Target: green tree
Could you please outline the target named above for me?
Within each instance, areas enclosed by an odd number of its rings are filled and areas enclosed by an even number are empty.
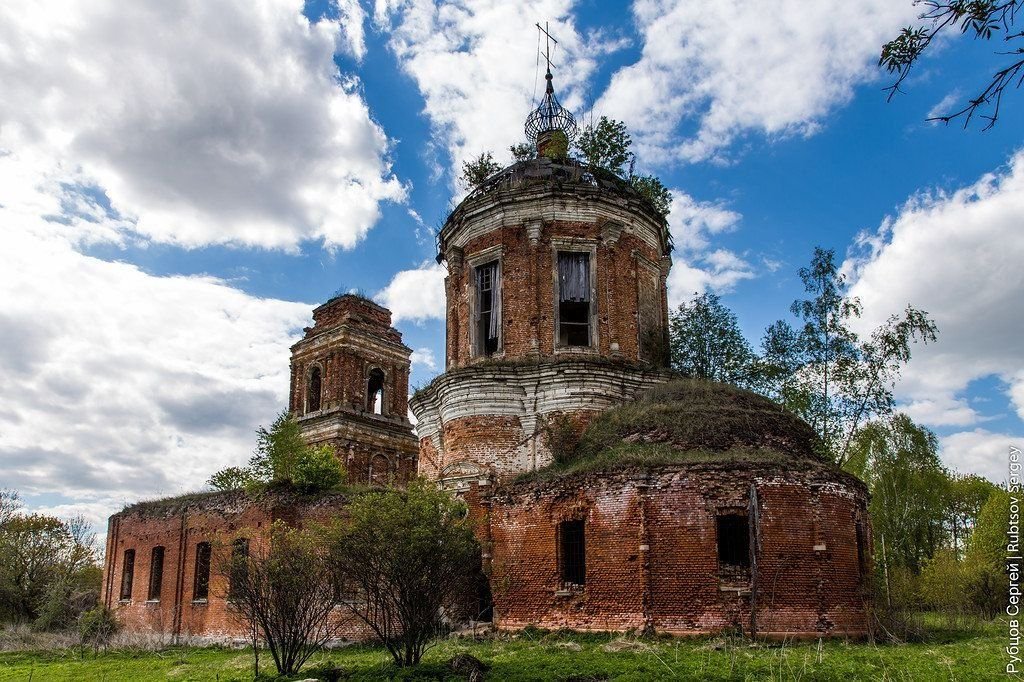
[[[993,493],[999,490],[997,486],[986,479],[977,475],[954,474],[951,478],[947,490],[947,498],[945,504],[947,511],[947,525],[951,547],[956,551],[958,557],[962,557],[983,507]]]
[[[95,556],[95,537],[82,517],[65,520],[42,514],[26,514],[16,505],[11,505],[0,517],[0,618],[17,622],[36,621],[43,610],[49,617],[37,625],[44,627],[54,627],[66,624],[66,619],[78,614],[65,612],[72,606],[65,602],[54,604],[58,598],[70,593],[77,586],[93,590],[92,601],[98,592],[99,582],[95,580]],[[87,608],[90,598],[82,596]]]
[[[627,175],[626,166],[631,168],[634,156],[629,150],[632,142],[625,123],[602,116],[596,125],[590,124],[584,127],[579,136],[576,145],[584,162],[590,166],[603,169],[622,177]]]
[[[915,65],[933,42],[942,35],[956,32],[986,41],[996,38],[1004,45],[1023,38],[1024,34],[1015,24],[1016,13],[1020,8],[1020,0],[919,0],[925,11],[918,17],[924,24],[904,28],[897,37],[885,44],[878,63],[897,78],[888,89],[890,100],[895,96]],[[1005,63],[991,76],[984,88],[959,109],[930,119],[946,122],[963,117],[965,127],[979,110],[989,111],[983,118],[988,121],[986,129],[990,128],[997,122],[1005,89],[1013,85],[1019,88],[1024,71],[1024,47],[1016,46],[1009,50],[996,53],[1009,56]]]
[[[673,369],[687,376],[701,378],[744,386],[749,385],[755,354],[740,330],[736,316],[714,293],[703,293],[680,305],[670,315],[670,340],[671,362]]]
[[[1006,572],[1007,534],[1010,512],[1010,494],[1002,489],[996,489],[989,497],[980,510],[974,530],[969,541],[964,563],[968,568],[968,594],[973,604],[988,618],[994,618],[1006,608],[1009,585],[1009,580]]]
[[[424,651],[445,629],[445,614],[456,614],[465,596],[476,597],[471,592],[479,562],[479,549],[466,516],[465,506],[448,493],[419,480],[404,490],[389,490],[361,495],[350,504],[348,521],[341,524],[334,542],[331,564],[334,569],[339,592],[350,597],[342,602],[373,630],[399,666],[418,665]]]
[[[462,165],[461,179],[464,189],[471,190],[481,184],[488,178],[502,168],[501,164],[494,161],[493,156],[491,152],[485,152],[476,157],[468,161],[464,161]]]
[[[768,327],[762,342],[762,356],[758,371],[758,381],[762,390],[802,416],[819,434],[829,454],[842,466],[847,457],[851,440],[860,425],[871,419],[891,414],[894,404],[892,391],[903,367],[910,359],[912,343],[934,341],[937,337],[936,326],[925,313],[908,305],[902,315],[893,315],[864,341],[851,328],[850,322],[862,314],[860,300],[846,296],[847,283],[834,260],[834,252],[817,247],[809,267],[801,268],[799,275],[810,298],[795,300],[790,311],[800,321],[797,328],[782,320]]]
[[[289,482],[310,490],[325,490],[337,487],[344,482],[345,474],[343,465],[328,446],[308,446],[303,438],[299,424],[289,412],[281,412],[268,430],[262,426],[257,429],[257,445],[247,467],[228,467],[213,474],[207,481],[208,486],[217,490],[227,490],[285,482]]]
[[[511,145],[509,148],[514,162],[520,162],[536,158],[537,155],[535,146],[526,142]]]
[[[635,190],[648,201],[658,214],[665,218],[670,214],[671,208],[672,195],[659,178],[652,175],[632,175],[629,182]]]
[[[849,455],[844,468],[862,479],[867,485],[871,496],[870,511],[876,544],[876,557],[880,558],[883,569],[903,565],[916,574],[943,543],[949,475],[938,457],[938,440],[934,433],[917,425],[907,415],[897,414],[890,419],[872,421],[859,430],[852,441]]]
[[[337,628],[331,616],[339,597],[335,589],[327,547],[321,529],[294,529],[277,520],[271,528],[268,541],[244,554],[233,553],[219,563],[219,570],[230,582],[230,600],[235,613],[261,634],[271,654],[280,675],[296,674],[308,659],[337,635]]]

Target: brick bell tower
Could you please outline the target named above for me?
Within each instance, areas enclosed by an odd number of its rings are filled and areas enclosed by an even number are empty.
[[[556,99],[549,68],[545,96],[526,122],[526,134],[535,143],[536,155],[497,172],[474,189],[449,216],[438,235],[438,262],[446,265],[447,336],[446,371],[411,399],[420,441],[419,473],[457,490],[478,482],[504,479],[550,464],[559,445],[552,434],[568,425],[579,433],[594,416],[667,379],[668,319],[666,281],[671,264],[669,235],[665,218],[627,182],[608,171],[585,165],[567,154],[577,128],[572,116]]]
[[[307,443],[331,445],[347,468],[349,482],[403,485],[416,475],[418,447],[407,412],[411,349],[403,344],[401,333],[392,327],[390,311],[361,296],[346,294],[331,299],[313,311],[314,326],[305,328],[305,337],[291,347],[290,411],[297,418]]]

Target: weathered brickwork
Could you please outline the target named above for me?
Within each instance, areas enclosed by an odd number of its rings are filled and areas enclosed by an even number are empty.
[[[235,539],[249,540],[250,552],[258,552],[267,541],[270,526],[278,519],[298,528],[310,523],[324,523],[344,516],[346,499],[339,495],[325,495],[313,500],[299,500],[268,495],[254,502],[239,491],[202,496],[190,502],[142,503],[113,516],[109,519],[102,601],[115,610],[128,630],[168,641],[245,641],[249,636],[247,627],[227,598],[229,581],[225,568]],[[373,634],[340,604],[335,615],[339,639],[366,640]],[[198,598],[195,592],[197,549],[200,543],[209,543],[211,550],[208,593],[207,598]],[[158,596],[150,599],[153,549],[163,547],[163,564]],[[121,593],[126,549],[134,551],[135,557],[130,596],[124,600]]]
[[[680,634],[736,629],[771,636],[865,635],[867,628],[866,594],[856,535],[858,522],[864,530],[863,549],[870,546],[865,487],[856,479],[825,467],[802,470],[744,463],[679,465],[648,471],[603,472],[549,483],[529,482],[503,487],[489,496],[477,487],[469,497],[488,545],[496,624],[502,628],[541,627],[601,630],[649,629]],[[724,513],[742,513],[754,528],[750,567],[742,571],[720,565],[715,517]],[[571,519],[585,522],[585,586],[567,588],[560,582],[558,524]]]
[[[304,338],[292,347],[290,409],[297,416],[306,440],[312,444],[329,444],[346,465],[350,482],[405,483],[416,474],[418,445],[408,418],[408,387],[411,350],[402,343],[400,333],[392,327],[390,311],[360,296],[344,294],[313,310],[314,326],[306,329]],[[375,399],[376,379],[383,395],[378,404]],[[320,391],[312,395],[318,383]]]
[[[669,375],[663,370],[619,361],[581,357],[577,358],[550,358],[518,362],[491,362],[448,371],[414,396],[409,404],[417,417],[417,431],[420,438],[419,473],[430,479],[461,486],[481,477],[506,478],[547,466],[553,461],[545,435],[545,426],[556,416],[568,416],[580,432],[596,413],[632,399],[637,393],[666,380]]]
[[[667,338],[667,303],[665,282],[671,262],[660,221],[641,214],[628,214],[621,206],[605,196],[584,191],[583,196],[552,186],[541,192],[536,187],[482,196],[459,208],[442,230],[442,242],[449,273],[446,279],[447,315],[447,368],[456,368],[484,359],[473,340],[474,266],[498,259],[501,264],[500,348],[491,358],[515,359],[560,354],[589,354],[658,363]],[[595,300],[593,342],[589,348],[559,346],[556,342],[556,254],[561,250],[591,252]]]

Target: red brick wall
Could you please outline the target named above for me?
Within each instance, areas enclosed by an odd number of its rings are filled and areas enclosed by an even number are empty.
[[[343,503],[274,507],[236,502],[219,510],[196,510],[160,515],[125,512],[111,517],[108,528],[108,547],[104,572],[104,603],[114,608],[128,631],[147,634],[169,641],[175,637],[217,640],[242,640],[247,638],[247,628],[226,599],[228,582],[219,566],[230,556],[231,544],[236,538],[248,538],[253,552],[266,541],[271,523],[280,518],[300,527],[305,523],[322,523],[344,513]],[[193,600],[196,548],[200,542],[209,542],[213,550],[208,599],[204,602]],[[159,601],[147,601],[152,550],[157,545],[165,548],[161,597]],[[369,630],[340,606],[337,610],[338,637],[346,639],[365,640],[371,637]],[[125,549],[135,549],[134,577],[131,600],[119,600]]]
[[[812,636],[866,633],[865,593],[857,559],[856,519],[866,520],[866,494],[862,485],[837,472],[765,470],[750,466],[695,465],[659,471],[650,476],[639,473],[606,473],[552,483],[519,484],[498,492],[487,505],[470,502],[475,516],[490,519],[481,533],[493,546],[490,570],[498,626],[515,629],[532,624],[553,628],[616,630],[647,627],[673,633],[702,633],[737,627],[750,633],[752,590],[756,588],[756,629],[761,634]],[[718,564],[716,516],[721,510],[749,511],[751,483],[757,487],[758,510],[756,566],[744,575],[722,573]],[[559,594],[556,531],[558,522],[568,519],[586,520],[586,585],[582,592]]]
[[[474,360],[470,342],[470,298],[473,294],[473,269],[469,264],[475,255],[499,244],[502,248],[502,357],[508,359],[554,354],[555,310],[553,238],[578,238],[596,241],[597,353],[607,356],[615,354],[632,361],[640,360],[638,316],[641,307],[640,296],[649,295],[655,298],[644,305],[660,310],[661,323],[668,318],[663,278],[659,278],[656,291],[650,291],[649,282],[643,281],[645,262],[660,267],[661,254],[637,236],[625,232],[613,243],[602,241],[601,224],[550,220],[544,224],[539,240],[533,245],[521,225],[499,228],[471,240],[463,248],[461,260],[449,259],[449,276],[446,280],[447,312],[448,368],[462,366]],[[612,343],[618,343],[618,351],[613,352]]]

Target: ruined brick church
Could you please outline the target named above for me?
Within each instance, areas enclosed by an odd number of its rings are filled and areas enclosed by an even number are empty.
[[[400,486],[419,474],[464,498],[475,521],[489,587],[475,617],[502,629],[539,627],[610,631],[631,629],[681,634],[729,630],[773,636],[863,635],[867,630],[871,538],[865,485],[822,459],[812,429],[765,398],[728,386],[676,379],[664,366],[668,340],[666,280],[672,260],[666,219],[626,181],[565,156],[576,125],[554,96],[549,71],[545,98],[525,126],[538,154],[493,174],[458,205],[438,233],[438,260],[447,267],[446,371],[409,399],[410,354],[386,309],[360,296],[340,295],[312,311],[314,323],[292,348],[289,407],[310,443],[330,445],[345,463],[350,482]],[[341,492],[305,498],[269,493],[256,500],[239,490],[134,504],[109,519],[103,598],[134,631],[213,639],[245,638],[247,632],[230,605],[228,579],[212,570],[215,547],[247,553],[278,518],[296,524],[344,515],[346,500]],[[368,634],[338,608],[343,635],[356,640]]]

